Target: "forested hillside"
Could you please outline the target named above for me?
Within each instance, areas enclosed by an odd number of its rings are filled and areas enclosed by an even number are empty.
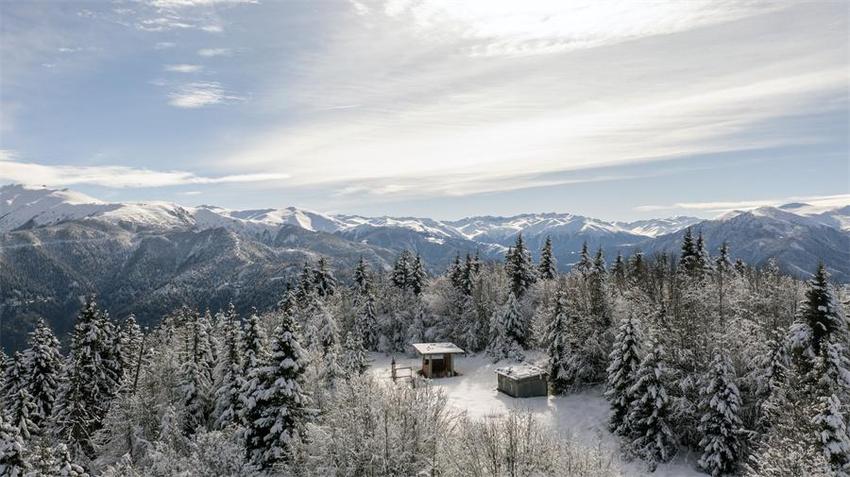
[[[333,269],[324,258],[308,261],[291,285],[283,288],[272,311],[240,314],[232,305],[216,310],[176,307],[154,326],[140,327],[133,316],[112,316],[90,296],[77,313],[67,352],[63,352],[53,330],[40,321],[25,349],[3,359],[0,475],[400,475],[553,475],[619,475],[619,462],[633,462],[650,473],[683,452],[697,455],[696,468],[710,475],[850,475],[850,437],[846,428],[850,402],[850,330],[845,312],[848,293],[834,287],[823,265],[806,282],[781,273],[774,262],[758,268],[733,260],[726,244],[709,253],[702,236],[686,230],[676,253],[609,258],[585,246],[569,274],[559,272],[550,239],[544,241],[536,262],[520,234],[501,262],[484,261],[474,255],[457,256],[443,274],[428,273],[420,257],[405,250],[387,272],[361,258],[351,270]],[[569,429],[546,426],[527,413],[480,419],[468,417],[448,404],[445,394],[425,379],[386,381],[369,372],[372,353],[405,355],[413,343],[451,341],[467,351],[509,364],[544,355],[551,395],[563,395],[601,387],[610,405],[608,428],[619,437],[619,452],[591,448],[568,438]]]

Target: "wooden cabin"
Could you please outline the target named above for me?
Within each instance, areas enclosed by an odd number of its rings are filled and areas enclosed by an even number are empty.
[[[536,366],[524,364],[496,369],[498,384],[498,390],[516,398],[548,396],[548,381],[546,371]]]
[[[422,368],[418,373],[427,378],[439,378],[456,376],[457,374],[454,368],[454,355],[466,353],[465,351],[453,344],[448,342],[442,343],[418,343],[412,344],[413,347],[422,358]]]

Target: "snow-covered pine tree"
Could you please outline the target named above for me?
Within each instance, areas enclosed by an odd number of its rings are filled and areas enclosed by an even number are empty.
[[[313,301],[312,312],[312,321],[314,325],[315,335],[311,341],[323,357],[326,356],[333,348],[339,345],[339,329],[336,318],[333,313],[323,301],[318,299]]]
[[[23,352],[21,364],[29,395],[33,400],[34,409],[30,417],[37,428],[44,428],[53,412],[54,403],[57,397],[59,385],[59,381],[63,371],[63,358],[59,349],[59,341],[43,320],[39,320],[34,331],[30,334],[29,347]]]
[[[7,368],[7,364],[11,362],[10,359],[2,349],[0,349],[0,403],[2,403],[4,398],[5,381],[5,377]]]
[[[391,280],[394,286],[400,289],[404,290],[409,288],[411,280],[413,256],[411,252],[405,249],[400,254],[395,261],[391,275]]]
[[[467,254],[463,269],[462,280],[462,290],[464,294],[468,296],[472,295],[475,280],[480,268],[480,263],[477,252],[474,256]]]
[[[371,293],[368,293],[355,320],[355,329],[361,340],[365,349],[373,351],[377,349],[378,339],[378,325],[376,313],[375,298]]]
[[[712,476],[734,473],[740,457],[741,447],[739,435],[742,425],[739,415],[741,404],[741,397],[735,381],[734,370],[728,357],[722,352],[716,352],[709,374],[701,391],[701,398],[699,409],[701,416],[698,430],[703,436],[699,444],[703,451],[697,465]]]
[[[7,421],[4,413],[0,412],[0,476],[9,477],[24,477],[30,467],[25,456],[27,452],[24,441],[18,428]]]
[[[221,331],[222,335],[214,375],[214,408],[213,413],[214,425],[215,429],[222,429],[233,423],[238,422],[238,417],[241,407],[241,402],[239,398],[243,374],[241,332],[241,323],[234,307],[231,303],[222,317]]]
[[[124,370],[124,381],[125,387],[133,388],[144,357],[144,334],[136,321],[135,316],[131,313],[124,321],[121,327],[120,335],[122,358],[122,367]]]
[[[4,366],[3,386],[0,390],[0,394],[3,398],[3,409],[8,410],[12,409],[16,406],[17,394],[18,389],[24,386],[22,365],[23,355],[20,351],[16,351],[12,356],[8,356],[5,361]]]
[[[407,311],[410,315],[409,324],[407,331],[406,344],[421,343],[427,341],[426,335],[428,330],[428,312],[424,304],[421,299],[415,298],[411,308]]]
[[[607,330],[611,323],[611,311],[606,267],[602,249],[599,248],[594,260],[592,270],[587,276],[590,295],[590,312],[596,319],[599,334],[603,333]]]
[[[637,329],[637,319],[630,313],[621,322],[616,335],[610,357],[610,363],[607,369],[607,388],[605,395],[611,405],[612,412],[609,423],[609,429],[616,434],[623,436],[631,436],[632,430],[627,419],[634,400],[632,389],[635,385],[641,361],[640,354],[640,341]]]
[[[206,334],[207,330],[202,322],[204,318],[195,313],[194,318],[188,325],[188,352],[184,355],[181,370],[181,381],[183,429],[186,435],[192,435],[198,430],[206,427],[208,418],[210,403],[210,377],[211,371],[207,368],[209,364],[207,360],[207,348],[209,344]]]
[[[299,277],[299,282],[297,288],[296,295],[299,305],[304,306],[307,302],[310,296],[315,292],[314,287],[315,279],[315,271],[307,261],[305,261],[302,271]]]
[[[118,388],[113,371],[116,366],[113,361],[118,354],[109,348],[116,342],[104,329],[106,321],[99,309],[93,297],[88,297],[79,314],[71,337],[70,352],[65,375],[55,407],[53,421],[53,432],[59,440],[68,444],[74,456],[92,456],[94,451],[91,439],[95,431],[100,428],[101,422],[108,409],[110,400]]]
[[[582,245],[579,262],[573,268],[580,274],[584,276],[590,274],[593,269],[593,261],[590,255],[588,245],[586,241]]]
[[[532,262],[531,257],[520,232],[517,236],[515,244],[506,256],[505,268],[509,279],[511,291],[517,300],[521,298],[532,284],[536,281],[536,274]]]
[[[658,464],[669,461],[676,453],[676,441],[669,424],[670,414],[670,403],[665,383],[666,372],[663,360],[664,352],[661,345],[655,344],[647,352],[641,362],[634,385],[630,391],[633,398],[632,405],[627,417],[632,434],[630,448],[647,462],[650,471],[654,471]]]
[[[538,266],[538,274],[542,280],[552,280],[557,276],[556,261],[553,255],[551,236],[547,236],[541,251],[540,260]]]
[[[15,389],[14,393],[8,396],[4,404],[6,408],[2,410],[6,412],[10,423],[18,428],[20,434],[25,441],[29,441],[31,438],[40,433],[39,426],[35,423],[36,403],[33,397],[30,393],[30,386],[27,377],[21,374],[21,384]]]
[[[309,416],[308,408],[310,399],[302,390],[302,382],[305,369],[305,354],[297,338],[295,323],[289,315],[283,315],[274,333],[269,359],[261,366],[253,368],[250,379],[253,383],[253,392],[245,398],[247,428],[246,433],[246,447],[250,459],[261,467],[267,469],[276,463],[288,459],[290,446],[304,435],[304,427]]]
[[[417,253],[413,260],[411,268],[409,288],[415,295],[421,294],[425,283],[426,274],[422,260],[420,255]]]
[[[324,298],[333,295],[335,291],[337,282],[332,272],[329,268],[325,257],[320,257],[318,261],[317,267],[314,271],[313,275],[313,289],[320,298]]]
[[[494,313],[491,326],[492,335],[488,353],[496,360],[510,357],[514,359],[523,359],[522,344],[525,338],[525,328],[516,297],[513,292],[509,292],[507,299],[503,306]]]
[[[552,311],[546,334],[548,362],[549,388],[553,394],[561,394],[566,391],[570,383],[567,367],[568,339],[568,321],[569,321],[565,290],[558,290],[555,302]]]
[[[124,360],[119,326],[111,319],[107,311],[103,310],[98,315],[99,326],[103,335],[103,344],[101,350],[100,366],[105,378],[98,383],[101,387],[99,392],[105,401],[106,405],[102,413],[105,415],[109,402],[118,394],[123,378],[124,371],[123,364]]]
[[[820,264],[815,274],[809,282],[809,288],[801,305],[798,318],[791,329],[789,340],[792,351],[797,359],[797,364],[802,366],[801,371],[804,373],[811,369],[814,360],[830,342],[834,340],[840,343],[845,343],[848,330],[847,320],[840,305],[836,299],[828,280],[829,276],[824,265]]]
[[[359,336],[355,333],[349,332],[346,336],[344,343],[342,360],[345,373],[347,377],[352,377],[362,375],[368,367],[368,362],[365,349]]]
[[[847,429],[846,414],[842,408],[846,408],[835,394],[819,397],[819,402],[816,408],[817,413],[812,421],[818,431],[819,443],[825,459],[829,464],[837,477],[845,477],[850,476],[850,436]]]
[[[242,346],[242,354],[241,358],[243,366],[243,375],[247,375],[249,370],[258,366],[265,360],[267,352],[267,339],[258,315],[256,310],[252,310],[246,323],[243,333],[241,342]]]
[[[446,273],[446,275],[455,290],[462,291],[463,289],[463,268],[461,262],[460,255],[461,254],[457,253],[453,261],[450,265]]]
[[[369,275],[369,269],[367,263],[361,255],[353,273],[354,287],[355,293],[360,296],[364,296],[371,291],[371,281]]]
[[[639,285],[644,285],[648,272],[648,271],[643,252],[636,250],[628,260],[628,278],[631,284]]]
[[[702,263],[703,257],[693,237],[692,229],[689,226],[685,231],[682,242],[679,264],[679,269],[691,277],[698,277],[702,272],[704,264]]]
[[[621,252],[618,252],[617,256],[611,268],[610,274],[614,284],[619,291],[621,292],[625,290],[627,283],[627,270],[626,263]]]

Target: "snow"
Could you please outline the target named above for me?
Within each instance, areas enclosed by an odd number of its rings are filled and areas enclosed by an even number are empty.
[[[422,355],[439,354],[461,354],[465,352],[464,350],[449,342],[442,342],[438,343],[414,343],[412,345],[416,351]]]
[[[519,364],[496,369],[495,373],[518,380],[538,376],[542,374],[546,374],[545,370],[537,366],[526,364]]]
[[[576,393],[559,396],[524,398],[513,398],[497,390],[496,369],[519,364],[508,360],[493,363],[489,357],[482,355],[463,356],[456,356],[454,364],[459,376],[430,380],[431,384],[441,389],[446,393],[449,405],[475,418],[491,418],[500,416],[511,410],[531,411],[539,420],[589,447],[600,445],[617,453],[619,448],[619,440],[606,429],[610,406],[602,395],[603,389],[599,387]],[[656,471],[650,475],[641,461],[623,462],[623,476],[690,477],[705,476],[697,470],[695,456],[679,455],[669,463],[659,465]],[[392,357],[381,353],[372,353],[370,373],[382,379],[390,379],[390,364]],[[396,357],[397,366],[410,366],[416,370],[420,364],[417,358]]]

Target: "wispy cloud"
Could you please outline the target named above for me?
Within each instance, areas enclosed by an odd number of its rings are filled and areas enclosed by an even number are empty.
[[[287,180],[288,175],[281,173],[261,173],[228,175],[215,177],[200,176],[190,172],[175,170],[162,171],[122,166],[80,166],[48,165],[19,161],[10,152],[0,150],[0,179],[19,183],[52,186],[70,186],[82,184],[95,185],[112,188],[135,188],[228,183],[243,183]]]
[[[387,194],[435,193],[423,177],[440,177],[442,188],[469,193],[509,190],[543,182],[526,176],[716,153],[820,142],[818,135],[760,133],[757,128],[776,119],[845,109],[848,80],[840,29],[827,29],[823,36],[789,36],[752,19],[763,15],[795,16],[774,5],[703,2],[672,2],[657,10],[626,2],[595,2],[582,6],[557,2],[492,3],[486,2],[360,3],[341,22],[331,41],[320,53],[294,59],[300,67],[286,88],[269,84],[268,103],[279,110],[301,111],[304,117],[250,137],[219,162],[226,166],[248,165],[269,170],[283,169],[292,174],[293,185],[334,187],[370,181],[405,186],[387,189]],[[540,42],[535,54],[516,54],[527,42]],[[820,17],[814,14],[794,26],[803,32]],[[576,39],[569,48],[548,47],[564,39]]]
[[[228,48],[205,48],[197,50],[197,55],[204,57],[229,56],[232,54],[232,49]]]
[[[177,90],[170,93],[168,102],[171,106],[190,109],[199,108],[212,105],[229,103],[243,100],[243,97],[226,92],[219,82],[193,82],[182,86]]]
[[[203,70],[203,66],[194,64],[170,64],[164,66],[164,70],[169,72],[188,73],[194,73],[199,72]]]
[[[785,204],[801,202],[816,207],[836,207],[850,205],[850,194],[838,194],[836,195],[808,196],[795,196],[780,198],[734,201],[682,202],[664,205],[644,205],[633,208],[634,210],[644,212],[667,211],[695,211],[710,212],[720,214],[737,210],[750,210],[767,206],[777,206]]]
[[[153,47],[157,50],[163,50],[173,48],[177,45],[175,42],[157,42]]]

